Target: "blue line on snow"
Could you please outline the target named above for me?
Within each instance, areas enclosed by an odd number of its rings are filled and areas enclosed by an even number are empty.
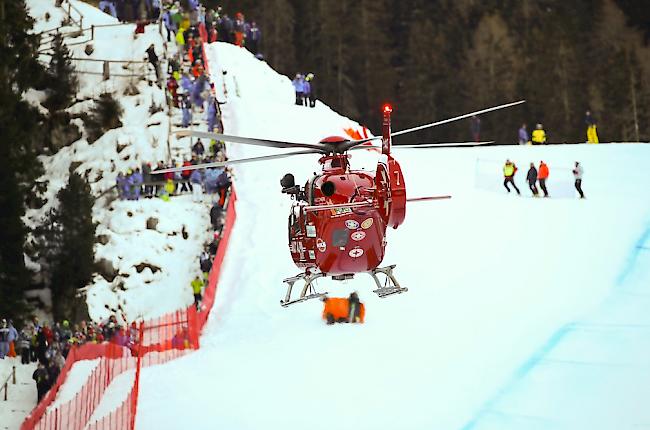
[[[647,249],[646,243],[650,243],[650,225],[648,225],[643,233],[637,241],[632,251],[628,257],[626,266],[625,267],[620,274],[617,281],[617,286],[623,284],[631,273],[636,265],[638,257],[643,249]]]
[[[554,349],[560,342],[577,324],[571,323],[565,325],[558,330],[521,366],[516,370],[506,384],[501,387],[496,393],[483,404],[476,415],[466,424],[460,430],[471,430],[475,428],[481,418],[486,414],[493,411],[494,406],[515,384],[521,380],[536,366],[542,361],[544,357]],[[645,231],[636,242],[628,258],[625,266],[618,277],[617,286],[621,286],[635,268],[639,255],[643,249],[649,249],[645,245],[650,242],[650,224],[648,224]]]
[[[492,410],[495,404],[505,393],[525,376],[532,369],[561,341],[564,336],[572,330],[572,324],[567,324],[554,333],[526,362],[515,371],[509,381],[503,386],[480,408],[478,413],[466,425],[462,427],[462,430],[469,430],[475,427],[479,420],[488,412]]]

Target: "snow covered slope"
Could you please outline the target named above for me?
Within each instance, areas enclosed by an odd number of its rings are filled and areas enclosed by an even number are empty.
[[[397,264],[396,276],[409,292],[380,300],[371,293],[371,278],[360,276],[348,282],[321,281],[320,290],[344,297],[356,289],[367,306],[367,324],[327,326],[320,320],[321,302],[312,301],[284,309],[278,303],[285,291],[282,278],[299,273],[292,263],[287,249],[286,224],[290,200],[280,194],[279,178],[291,171],[301,183],[317,168],[316,156],[304,156],[236,167],[238,217],[222,272],[216,306],[198,352],[162,366],[143,369],[137,419],[137,428],[317,429],[344,428],[369,429],[459,429],[469,423],[558,330],[600,308],[612,291],[650,217],[649,145],[567,146],[563,147],[506,147],[425,151],[395,150],[397,159],[401,161],[410,197],[450,192],[452,200],[408,206],[405,224],[389,234],[385,264]],[[320,103],[315,109],[294,106],[290,82],[239,48],[218,43],[209,47],[210,67],[218,89],[225,69],[228,94],[224,121],[228,133],[309,142],[337,133],[354,124]],[[583,187],[588,199],[531,199],[475,187],[477,159],[515,160],[522,170],[530,161],[545,160],[558,177],[578,159],[586,169]],[[635,416],[602,400],[595,404],[611,417],[642,425],[646,415]],[[253,156],[271,152],[266,149],[229,145],[230,157]],[[373,152],[352,155],[352,166],[372,168]],[[633,374],[647,382],[647,363]],[[598,348],[614,349],[617,345],[604,338]],[[648,285],[637,279],[636,289],[647,293]],[[500,177],[500,164],[495,164],[494,175]],[[499,120],[497,114],[484,120]]]
[[[110,131],[91,144],[84,137],[49,157],[41,157],[46,173],[42,179],[48,181],[45,207],[27,212],[26,222],[31,226],[38,224],[51,208],[57,205],[56,193],[67,184],[69,167],[74,163],[76,172],[86,176],[97,199],[92,216],[98,224],[97,234],[103,241],[96,246],[96,260],[105,260],[112,268],[107,279],[98,275],[88,288],[87,299],[91,319],[103,320],[114,314],[129,321],[141,318],[148,319],[185,307],[194,300],[188,284],[199,271],[198,256],[209,239],[209,204],[192,203],[190,196],[178,196],[168,203],[158,200],[116,201],[114,192],[106,192],[114,185],[118,173],[141,167],[142,163],[169,159],[170,149],[173,156],[190,156],[190,141],[167,143],[169,130],[178,112],[166,112],[165,91],[151,82],[154,72],[149,64],[140,62],[145,59],[145,50],[152,43],[161,59],[164,50],[163,41],[157,24],[147,26],[143,35],[134,36],[135,24],[119,24],[116,19],[83,2],[70,0],[74,8],[71,14],[77,22],[83,15],[83,27],[96,26],[93,39],[90,31],[69,35],[79,28],[73,25],[61,28],[60,33],[69,34],[64,40],[69,48],[79,80],[78,102],[67,110],[71,115],[88,111],[101,93],[110,91],[123,107],[122,127]],[[35,19],[35,33],[57,28],[65,17],[63,9],[55,7],[53,1],[27,0],[29,12]],[[102,80],[103,62],[86,60],[124,61],[129,63],[110,63],[111,79]],[[25,96],[36,105],[45,96],[42,92],[32,91]],[[146,229],[149,218],[159,221],[154,229]],[[84,52],[88,44],[95,50],[89,55]],[[83,122],[76,118],[75,123],[83,130]],[[47,64],[49,57],[44,53],[41,60]],[[153,114],[152,110],[164,109]]]
[[[0,383],[3,383],[11,375],[14,365],[16,369],[16,384],[13,384],[13,378],[8,381],[7,401],[4,401],[5,390],[0,388],[1,392],[0,397],[0,430],[11,430],[18,429],[23,419],[30,411],[36,402],[37,396],[36,385],[32,379],[32,375],[36,368],[35,362],[25,365],[21,364],[21,357],[13,358],[6,357],[0,361]]]

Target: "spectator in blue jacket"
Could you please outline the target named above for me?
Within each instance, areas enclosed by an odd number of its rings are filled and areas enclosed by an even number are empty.
[[[124,176],[122,172],[119,172],[116,179],[116,188],[118,192],[118,195],[121,200],[125,200],[126,196],[124,192],[126,182],[126,178]]]
[[[101,0],[99,3],[99,9],[103,12],[108,13],[114,17],[117,18],[117,11],[115,6],[114,1],[106,0]]]
[[[530,141],[525,122],[521,127],[518,132],[518,141],[520,145],[525,145]]]
[[[200,169],[195,169],[197,170],[193,170],[190,176],[190,182],[192,185],[192,200],[195,202],[202,202],[203,186],[202,184],[203,180],[203,176]]]
[[[180,100],[179,104],[182,110],[182,128],[188,128],[192,120],[191,105],[187,94],[183,94]]]
[[[6,319],[2,319],[0,326],[0,359],[2,359],[9,354],[9,330],[8,325]]]
[[[304,90],[305,90],[304,86],[305,82],[303,76],[298,72],[292,82],[295,92],[296,96],[296,100],[295,105],[304,105]]]
[[[189,74],[186,70],[182,75],[180,85],[183,90],[187,93],[191,92],[191,91],[193,87],[192,79],[190,78]]]
[[[142,185],[144,181],[142,173],[141,173],[139,168],[136,168],[134,173],[132,174],[133,190],[133,199],[138,200],[139,200],[141,192]]]
[[[208,128],[208,132],[213,132],[216,124],[217,110],[217,106],[215,98],[209,97],[208,101],[207,118]]]
[[[198,106],[202,113],[203,111],[203,105],[204,101],[202,96],[202,92],[206,89],[207,83],[207,79],[204,75],[200,75],[194,82],[191,95],[192,95],[192,101],[193,105]]]
[[[223,169],[215,168],[206,169],[205,174],[204,182],[207,193],[213,193],[217,191],[218,186],[217,184],[218,178]]]
[[[309,81],[305,79],[304,81],[303,88],[304,104],[305,106],[309,106],[309,101],[311,98],[311,85]]]
[[[246,48],[251,52],[256,55],[259,53],[262,34],[260,29],[257,26],[255,21],[251,22],[251,23],[246,36]]]

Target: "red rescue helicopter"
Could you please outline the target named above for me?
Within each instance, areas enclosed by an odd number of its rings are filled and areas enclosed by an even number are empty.
[[[287,286],[286,296],[280,302],[283,307],[326,295],[315,291],[314,281],[319,278],[330,277],[335,280],[352,279],[356,273],[367,273],[374,279],[377,289],[373,290],[379,297],[405,292],[407,288],[400,285],[393,273],[395,265],[379,267],[385,255],[387,227],[397,228],[404,222],[407,201],[431,200],[451,197],[444,196],[407,199],[405,181],[399,163],[391,154],[392,138],[401,135],[524,103],[524,100],[489,108],[448,119],[396,132],[391,132],[391,105],[383,105],[382,136],[353,140],[338,136],[328,137],[317,143],[297,143],[185,130],[176,133],[180,136],[193,136],[230,142],[277,148],[299,148],[303,150],[287,153],[160,170],[155,173],[215,167],[307,154],[320,153],[321,172],[308,180],[303,188],[296,184],[292,174],[287,174],[281,179],[282,193],[290,195],[293,201],[288,222],[288,245],[294,264],[305,271],[296,276],[284,279]],[[348,150],[381,148],[375,172],[350,169]],[[451,143],[416,145],[394,145],[398,147],[433,148],[484,145],[492,142]],[[305,282],[298,297],[292,300],[293,285],[299,281]],[[380,139],[382,146],[372,146],[372,141]]]

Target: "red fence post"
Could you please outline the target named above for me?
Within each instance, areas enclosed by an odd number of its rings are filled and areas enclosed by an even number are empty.
[[[134,394],[131,400],[131,416],[130,429],[133,430],[135,429],[135,422],[137,410],[137,403],[139,391],[139,383],[141,367],[142,357],[142,349],[144,329],[144,322],[141,321],[139,331],[138,348],[139,352],[137,358],[137,364],[135,376],[134,387]]]

